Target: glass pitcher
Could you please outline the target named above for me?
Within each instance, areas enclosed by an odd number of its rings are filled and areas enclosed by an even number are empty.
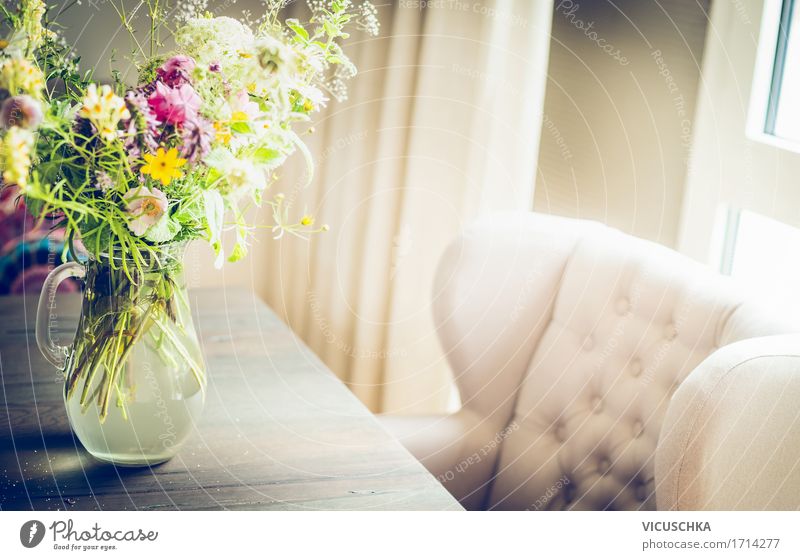
[[[103,255],[92,257],[84,264],[69,262],[54,269],[46,278],[39,300],[36,328],[36,340],[42,354],[65,375],[64,399],[71,427],[86,450],[99,460],[125,466],[142,466],[158,464],[173,457],[196,423],[204,405],[206,388],[205,366],[194,326],[183,275],[182,260],[185,244],[176,244],[152,253],[138,269],[131,260]],[[51,328],[55,315],[55,295],[58,285],[68,277],[81,278],[84,285],[81,314],[74,339],[69,348],[53,342]]]

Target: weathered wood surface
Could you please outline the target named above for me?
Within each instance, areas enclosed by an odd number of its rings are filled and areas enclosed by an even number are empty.
[[[0,297],[0,510],[42,509],[63,510],[142,510],[265,509],[424,510],[461,509],[456,501],[379,423],[302,342],[254,295],[242,290],[198,290],[191,295],[209,374],[208,400],[199,427],[174,460],[152,468],[124,469],[94,461],[81,447],[69,428],[62,398],[63,384],[57,373],[39,354],[33,334],[36,298]],[[58,325],[67,341],[77,321],[79,298],[60,295]]]

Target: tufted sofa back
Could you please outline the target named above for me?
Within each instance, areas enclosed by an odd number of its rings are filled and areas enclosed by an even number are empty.
[[[716,348],[746,338],[783,332],[785,327],[756,307],[746,304],[727,279],[664,247],[619,232],[596,223],[528,213],[496,216],[472,226],[446,251],[437,274],[434,304],[434,317],[467,412],[482,420],[482,431],[497,434],[492,481],[467,499],[490,509],[655,509],[654,456],[662,421],[671,396],[683,379]]]

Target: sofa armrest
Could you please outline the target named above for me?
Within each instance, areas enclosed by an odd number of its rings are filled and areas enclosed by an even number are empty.
[[[723,347],[711,355],[692,372],[673,395],[663,424],[656,453],[655,469],[657,504],[659,510],[795,510],[800,508],[800,334],[748,339]]]
[[[378,416],[381,422],[445,487],[467,509],[479,509],[483,506],[495,467],[502,437],[503,426],[494,426],[466,409],[462,409],[455,414],[438,416],[406,416],[384,415]]]

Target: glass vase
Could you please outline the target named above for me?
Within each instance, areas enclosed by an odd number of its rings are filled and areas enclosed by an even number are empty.
[[[204,406],[206,386],[205,368],[193,321],[183,275],[182,259],[185,245],[168,246],[151,253],[137,267],[133,260],[117,256],[102,255],[90,258],[85,264],[70,262],[57,267],[47,277],[40,296],[36,328],[37,343],[44,356],[65,373],[64,399],[71,428],[87,451],[99,460],[123,466],[146,466],[161,463],[172,458],[195,425]],[[81,314],[73,343],[67,348],[52,341],[50,328],[55,309],[55,293],[59,283],[69,277],[82,278],[84,286]]]

